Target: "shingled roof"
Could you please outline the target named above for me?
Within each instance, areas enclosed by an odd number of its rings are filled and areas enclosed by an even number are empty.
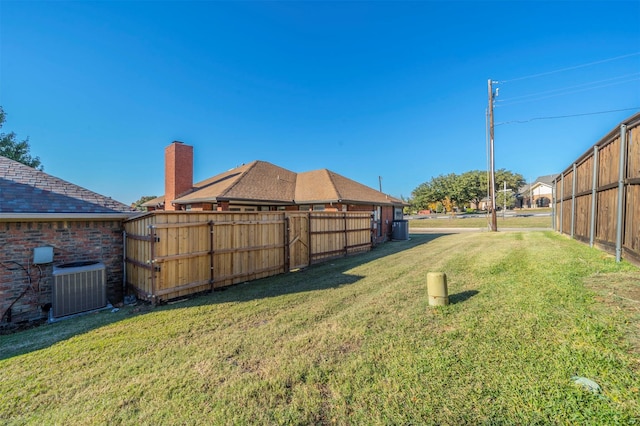
[[[326,169],[300,173],[299,172],[295,197],[296,202],[300,204],[307,204],[327,202],[340,202],[358,204],[393,205],[404,205],[402,201]]]
[[[359,204],[392,205],[405,205],[403,201],[387,195],[326,169],[300,173],[293,172],[265,161],[254,161],[194,184],[191,192],[173,201],[174,204],[187,204],[203,202],[215,203],[222,201],[250,201],[288,205],[336,202]],[[165,200],[162,196],[142,204],[150,207],[162,204]]]
[[[135,213],[129,206],[58,178],[0,155],[0,216],[23,215],[27,214],[44,215],[67,215],[71,217],[79,215],[87,216],[96,215],[102,217],[112,215],[116,217],[123,217]]]
[[[256,161],[238,167],[195,184],[192,192],[173,201],[177,204],[187,204],[197,202],[212,202],[224,200],[240,200],[281,203],[291,203],[294,199],[296,180],[296,174],[288,170],[263,161]]]

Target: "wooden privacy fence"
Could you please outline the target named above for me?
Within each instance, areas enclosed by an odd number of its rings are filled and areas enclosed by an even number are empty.
[[[591,245],[615,254],[618,261],[623,257],[636,263],[640,263],[640,112],[622,123],[596,144],[556,178],[554,182],[554,229]]]
[[[371,214],[367,212],[290,212],[286,211],[268,212],[172,212],[158,211],[125,221],[125,247],[126,285],[142,299],[157,302],[282,273],[333,258],[371,250]]]

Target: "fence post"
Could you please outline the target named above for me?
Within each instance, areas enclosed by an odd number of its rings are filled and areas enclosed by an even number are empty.
[[[562,172],[561,177],[561,188],[560,209],[560,233],[564,233],[563,221],[564,213],[564,172]]]
[[[312,231],[312,212],[307,212],[308,218],[308,233],[309,237],[308,246],[308,266],[311,266],[312,256],[312,246],[313,248],[312,241],[313,236]]]
[[[214,259],[215,251],[214,253],[215,242],[214,227],[214,223],[211,219],[208,223],[210,236],[209,240],[210,248],[209,246],[210,262],[210,283],[211,287],[210,292],[215,290]]]
[[[123,301],[124,303],[124,299],[127,295],[127,239],[127,234],[126,230],[123,230],[122,235],[123,233],[123,255],[122,259],[123,263],[123,279],[122,283],[123,295]]]
[[[157,302],[155,294],[156,267],[155,264],[155,244],[157,236],[156,235],[155,229],[153,225],[149,225],[150,249],[150,261],[149,261],[151,268],[151,301],[153,306],[155,307]]]
[[[290,218],[286,212],[284,212],[284,259],[284,272],[286,273],[290,272],[290,245],[289,247],[290,241]]]
[[[571,208],[572,206],[571,213],[571,230],[570,234],[571,238],[574,238],[575,218],[576,214],[575,210],[576,198],[576,178],[577,170],[576,163],[573,163],[572,172],[572,193]]]
[[[348,239],[347,220],[347,216],[346,212],[343,212],[343,216],[344,236],[344,246],[345,258],[348,254]]]
[[[627,128],[626,124],[621,124],[620,129],[620,147],[619,166],[618,189],[617,217],[616,232],[616,263],[621,261],[622,244],[623,224],[624,213],[623,211],[624,205],[624,184],[626,160],[626,151],[627,137],[626,139]]]
[[[595,231],[597,200],[598,171],[599,153],[597,143],[595,146],[594,144],[593,161],[592,193],[591,207],[590,228],[590,247],[594,247],[595,235]]]
[[[557,185],[558,183],[557,178],[553,181],[552,190],[552,230],[557,231],[556,219],[557,211]]]

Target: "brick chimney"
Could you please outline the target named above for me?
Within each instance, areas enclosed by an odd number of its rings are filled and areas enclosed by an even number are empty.
[[[172,205],[172,201],[178,198],[193,188],[193,147],[177,140],[173,142],[165,148],[165,210],[180,210]]]

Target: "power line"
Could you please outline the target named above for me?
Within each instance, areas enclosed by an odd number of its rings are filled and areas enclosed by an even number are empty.
[[[597,86],[588,87],[576,90],[561,93],[551,94],[547,96],[541,96],[537,98],[511,102],[508,99],[503,103],[495,106],[508,106],[523,103],[529,102],[533,102],[554,97],[567,95],[601,88],[608,87],[616,85],[623,84],[635,81],[640,80],[640,77],[637,77],[626,80]],[[563,89],[557,89],[540,93],[549,93],[569,89],[567,88]],[[526,95],[519,98],[528,96],[531,97],[536,95]],[[578,87],[577,85],[572,87]]]
[[[594,115],[633,110],[640,110],[640,106],[636,107],[622,109],[593,112],[576,114],[557,116],[538,117],[525,120],[515,120],[504,122],[494,124],[496,126],[510,124],[520,124],[538,120],[545,120],[554,119],[569,118],[573,117]]]
[[[556,93],[577,88],[584,88],[581,90],[590,90],[590,87],[584,87],[602,83],[632,77],[640,76],[640,72],[636,72],[606,79],[588,82],[556,89],[546,90],[545,91],[512,97],[505,99],[500,99],[496,100],[496,106],[503,104],[510,104],[514,101],[533,97],[543,95],[555,93],[559,96],[563,95],[565,93]],[[635,80],[638,78],[634,78],[630,80],[614,83],[612,84],[620,84]],[[604,86],[595,86],[597,87],[592,87],[593,89],[602,87]],[[568,93],[574,93],[573,91]]]
[[[498,83],[504,83],[523,80],[533,78],[549,75],[562,72],[576,69],[599,64],[608,62],[629,57],[634,56],[640,55],[640,51],[632,53],[615,57],[597,61],[564,68],[546,72],[515,78],[508,80],[502,80]]]

